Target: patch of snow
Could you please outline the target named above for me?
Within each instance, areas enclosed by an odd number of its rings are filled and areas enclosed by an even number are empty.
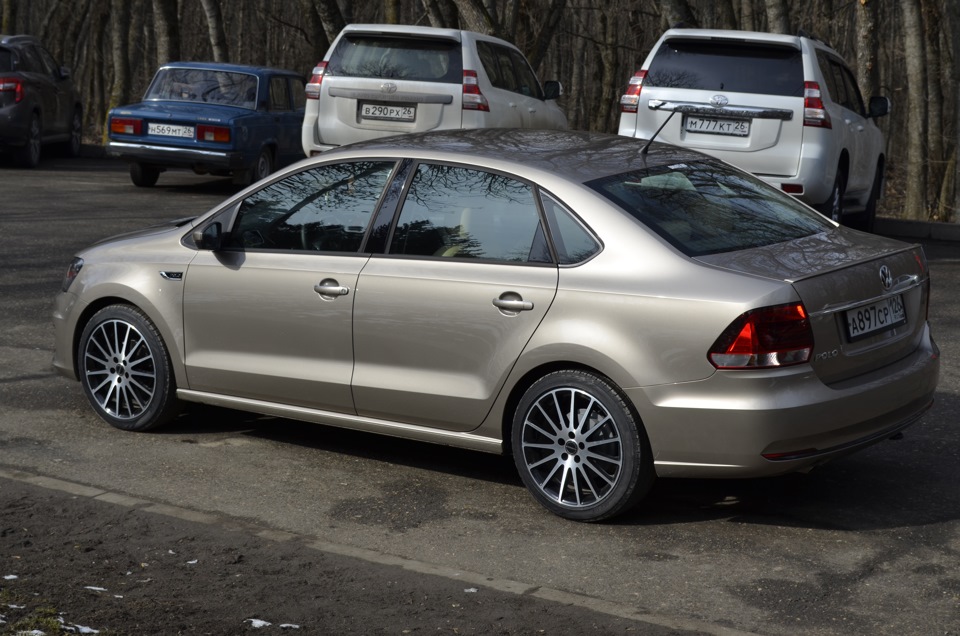
[[[249,622],[255,628],[259,628],[268,627],[272,625],[270,622],[259,619],[252,618],[254,619],[247,619],[243,622]]]

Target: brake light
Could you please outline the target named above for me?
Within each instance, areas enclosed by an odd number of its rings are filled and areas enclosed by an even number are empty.
[[[21,81],[16,78],[0,78],[0,92],[10,92],[14,93],[14,101],[18,103],[23,99],[23,86]]]
[[[133,118],[111,118],[110,123],[110,131],[115,134],[136,135],[142,134],[142,120]]]
[[[489,112],[490,109],[488,101],[481,91],[479,85],[477,72],[472,70],[463,70],[463,76],[462,99],[462,108],[465,110],[476,110]]]
[[[639,102],[639,98],[642,88],[643,82],[647,74],[647,70],[638,70],[630,79],[626,92],[620,99],[621,112],[636,113],[638,109]]]
[[[313,70],[309,81],[305,87],[305,94],[307,99],[319,99],[322,81],[327,66],[327,62],[321,60]]]
[[[832,123],[823,103],[821,90],[817,82],[805,82],[804,87],[804,126],[832,128]]]
[[[798,302],[748,311],[737,318],[720,336],[711,348],[708,355],[710,361],[717,369],[753,369],[782,367],[809,362],[814,343],[812,331],[806,311],[802,303]]]
[[[199,141],[206,141],[230,143],[230,128],[221,126],[203,125],[198,125],[196,131],[196,136]]]

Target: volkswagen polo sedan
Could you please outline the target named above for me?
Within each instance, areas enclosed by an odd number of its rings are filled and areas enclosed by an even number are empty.
[[[57,370],[79,381],[96,414],[120,430],[144,431],[172,421],[186,401],[496,453],[512,453],[521,478],[539,504],[565,518],[595,522],[622,513],[641,500],[657,477],[761,477],[803,470],[899,434],[932,404],[940,360],[926,316],[931,282],[922,248],[845,228],[745,172],[697,152],[625,137],[578,132],[492,129],[399,136],[348,146],[305,160],[234,196],[206,213],[98,243],[74,257],[55,304]]]

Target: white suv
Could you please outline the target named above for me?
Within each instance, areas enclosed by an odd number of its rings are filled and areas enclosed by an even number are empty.
[[[523,54],[512,43],[470,31],[409,26],[356,24],[347,26],[334,41],[322,62],[317,65],[306,88],[307,103],[302,131],[302,144],[307,157],[348,143],[392,135],[439,129],[480,128],[517,128],[566,129],[567,119],[555,101],[562,93],[560,82],[548,81],[542,86]]]
[[[728,30],[670,29],[662,35],[622,96],[619,134],[666,141],[710,154],[752,173],[813,206],[832,219],[871,230],[883,184],[885,153],[883,136],[873,119],[888,114],[891,102],[885,97],[871,97],[867,109],[852,72],[834,50],[812,37]]]

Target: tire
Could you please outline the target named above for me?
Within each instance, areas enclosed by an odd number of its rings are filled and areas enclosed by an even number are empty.
[[[647,494],[655,478],[650,447],[641,423],[622,393],[605,378],[583,371],[566,370],[550,373],[533,384],[523,395],[514,414],[512,433],[514,460],[522,481],[535,499],[554,514],[572,520],[593,522],[607,519],[630,509]]]
[[[39,115],[34,114],[31,118],[28,130],[26,144],[17,150],[15,158],[18,164],[27,168],[34,168],[40,163],[42,140],[42,132],[40,119]]]
[[[180,409],[168,351],[155,325],[137,308],[127,305],[111,305],[97,312],[86,325],[80,339],[77,357],[80,380],[85,394],[98,415],[114,427],[129,431],[144,431],[156,428],[172,420]]]
[[[843,199],[845,194],[846,176],[842,170],[838,170],[832,190],[830,195],[825,202],[816,207],[822,214],[838,223],[842,223],[843,213]]]
[[[273,162],[273,154],[269,148],[264,148],[261,152],[257,160],[250,169],[250,183],[254,183],[263,179],[270,175],[274,171]]]
[[[68,141],[63,144],[63,151],[66,156],[73,158],[80,157],[82,142],[82,126],[83,128],[82,112],[79,108],[75,108],[71,121],[70,136]]]
[[[879,200],[882,193],[884,170],[882,163],[877,166],[869,197],[863,213],[857,218],[857,228],[867,232],[873,232]]]
[[[139,187],[152,187],[157,183],[160,172],[159,168],[147,164],[137,163],[130,163],[130,175],[132,183]]]

